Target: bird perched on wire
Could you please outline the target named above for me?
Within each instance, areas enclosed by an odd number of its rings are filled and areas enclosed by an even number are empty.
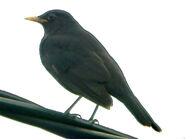
[[[99,105],[109,110],[113,103],[111,96],[115,97],[125,105],[134,116],[138,122],[145,126],[148,126],[159,132],[162,130],[154,121],[133,93],[130,88],[119,66],[106,50],[103,46],[92,34],[87,31],[73,18],[71,14],[65,11],[61,10],[51,10],[37,17],[29,17],[25,19],[33,21],[40,23],[43,26],[45,33],[40,45],[40,55],[42,63],[49,73],[65,88],[71,92],[79,96],[77,100],[66,110],[65,114],[68,114],[75,104],[79,101],[81,97],[84,97],[97,104],[97,105],[90,119],[92,121],[97,110]]]

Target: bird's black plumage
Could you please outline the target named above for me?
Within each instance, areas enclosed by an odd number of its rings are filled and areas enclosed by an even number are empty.
[[[48,71],[60,84],[68,90],[73,93],[84,97],[92,101],[97,104],[109,109],[113,104],[111,96],[115,97],[125,105],[140,123],[146,126],[150,126],[157,131],[161,131],[160,127],[156,124],[148,113],[135,96],[128,85],[126,80],[121,70],[118,65],[110,55],[99,41],[90,33],[83,28],[68,12],[60,10],[53,10],[47,12],[40,16],[35,21],[39,22],[44,26],[45,34],[40,45],[40,54],[41,60],[43,64]]]

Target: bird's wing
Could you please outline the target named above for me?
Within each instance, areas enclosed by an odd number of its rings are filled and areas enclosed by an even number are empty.
[[[72,49],[73,45],[69,45],[67,50],[57,49],[53,49],[48,56],[46,64],[47,63],[48,63],[46,67],[52,75],[56,78],[59,83],[65,87],[65,88],[74,93],[82,96],[106,108],[110,108],[112,104],[112,100],[109,94],[105,88],[103,83],[107,82],[110,78],[110,74],[108,70],[101,59],[95,52],[91,51],[87,51],[87,49],[80,49],[81,47],[74,46],[77,48],[73,49]]]
[[[90,55],[90,56],[84,59],[83,62],[78,64],[78,65],[73,68],[71,68],[69,72],[75,75],[84,80],[88,81],[92,81],[100,83],[108,81],[110,78],[110,74],[108,70],[105,66],[103,62],[99,56],[94,52]]]

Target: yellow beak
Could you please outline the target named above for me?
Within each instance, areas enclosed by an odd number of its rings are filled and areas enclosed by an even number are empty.
[[[43,23],[48,22],[48,20],[39,18],[40,17],[28,17],[24,19],[36,22]]]

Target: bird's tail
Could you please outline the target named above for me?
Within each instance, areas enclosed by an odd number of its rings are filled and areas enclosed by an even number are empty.
[[[162,131],[160,127],[156,124],[152,118],[142,105],[136,97],[132,92],[130,88],[128,86],[124,88],[123,93],[121,93],[121,97],[119,93],[119,96],[112,95],[115,97],[123,103],[124,103],[124,104],[129,110],[131,112],[138,122],[145,126],[147,126],[152,127],[155,131],[160,132]]]

